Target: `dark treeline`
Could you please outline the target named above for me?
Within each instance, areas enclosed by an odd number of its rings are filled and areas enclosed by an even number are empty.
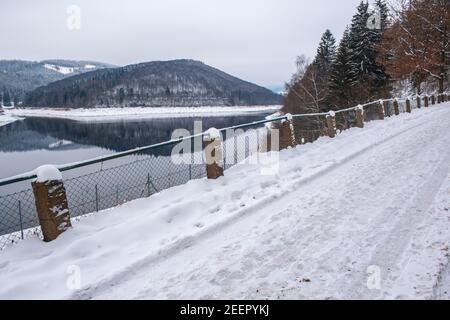
[[[311,113],[342,109],[378,99],[391,97],[393,91],[398,84],[407,82],[414,91],[419,94],[423,92],[423,83],[427,85],[428,91],[444,92],[448,86],[449,48],[448,26],[449,22],[449,0],[395,0],[389,7],[384,0],[376,0],[371,6],[366,2],[361,2],[350,24],[346,29],[338,45],[330,30],[326,30],[322,37],[314,60],[310,61],[303,55],[297,58],[297,71],[286,85],[287,96],[285,98],[283,111],[291,113]]]

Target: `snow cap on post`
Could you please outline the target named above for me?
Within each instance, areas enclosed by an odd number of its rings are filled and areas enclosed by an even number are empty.
[[[285,113],[285,118],[287,119],[283,119],[282,122],[288,121],[292,121],[293,119],[293,118],[292,114],[288,113],[286,115]]]
[[[327,115],[327,117],[335,117],[336,113],[333,111],[329,111]]]
[[[53,165],[43,165],[36,169],[36,173],[37,177],[36,182],[41,183],[49,181],[62,181],[62,175],[60,171]]]
[[[219,130],[215,128],[211,128],[205,132],[203,138],[204,141],[211,141],[218,140],[221,138],[221,134]]]
[[[278,111],[279,112],[277,112],[265,117],[265,120],[270,120],[275,121],[272,119],[278,118],[282,116],[282,113]],[[266,123],[265,124],[266,128],[268,129],[272,129],[272,126],[273,122],[268,122]]]

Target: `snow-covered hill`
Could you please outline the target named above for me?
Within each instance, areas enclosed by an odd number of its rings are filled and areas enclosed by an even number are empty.
[[[201,62],[187,59],[148,62],[112,69],[100,70],[67,78],[36,89],[28,94],[23,104],[28,107],[43,108],[86,108],[101,107],[105,108],[116,107],[189,107],[212,106],[237,106],[278,105],[282,103],[282,97],[263,87],[237,78]],[[69,73],[70,69],[65,69],[60,71]]]
[[[122,299],[185,298],[192,299],[228,298],[271,299],[350,298],[357,299],[448,298],[449,263],[450,221],[450,102],[387,119],[368,123],[364,129],[355,128],[344,132],[334,139],[322,138],[313,143],[280,152],[280,173],[273,176],[262,175],[258,165],[241,164],[227,171],[225,177],[214,181],[198,180],[84,219],[74,224],[74,228],[52,243],[43,243],[36,239],[29,239],[0,252],[0,298],[107,298]],[[81,290],[71,291],[75,274],[81,282]]]
[[[115,67],[109,64],[89,61],[78,61],[57,59],[55,60],[33,61],[11,60],[0,60],[0,93],[6,92],[10,95],[12,100],[22,101],[26,92],[33,90],[40,86],[43,86],[55,81],[74,75],[101,69]]]

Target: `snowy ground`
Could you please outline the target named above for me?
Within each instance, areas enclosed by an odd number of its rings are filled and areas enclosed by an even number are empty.
[[[450,277],[449,253],[450,231],[450,102],[385,120],[371,122],[363,129],[350,129],[334,139],[322,138],[317,142],[281,152],[280,173],[274,176],[264,176],[257,165],[239,165],[226,172],[226,176],[216,181],[198,180],[163,192],[148,199],[138,200],[84,219],[74,224],[74,228],[49,245],[32,238],[0,252],[0,298],[143,299],[240,299],[405,299],[449,299]],[[71,285],[80,270],[81,290],[71,291]]]
[[[194,107],[186,108],[182,107],[172,108],[167,107],[155,108],[105,108],[83,109],[13,109],[6,111],[9,115],[17,116],[32,117],[66,118],[76,120],[82,120],[86,121],[91,120],[122,119],[156,118],[202,116],[219,116],[260,112],[267,112],[279,110],[280,106],[244,106],[242,107]]]
[[[0,115],[0,127],[9,124],[18,120],[20,120],[16,117],[14,117],[10,115],[4,114],[5,115]]]

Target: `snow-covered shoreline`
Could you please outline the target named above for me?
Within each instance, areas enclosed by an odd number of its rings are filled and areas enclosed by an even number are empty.
[[[4,115],[0,115],[0,127],[7,125],[21,119],[18,118],[7,114]]]
[[[236,115],[240,114],[257,113],[277,111],[281,106],[275,105],[273,106],[251,106],[215,107],[211,106],[199,107],[169,107],[147,108],[143,107],[127,108],[104,108],[82,109],[11,109],[6,111],[8,115],[20,117],[34,117],[57,118],[69,119],[83,121],[115,119],[156,118],[190,117],[203,116],[207,116],[211,117],[215,116]]]

